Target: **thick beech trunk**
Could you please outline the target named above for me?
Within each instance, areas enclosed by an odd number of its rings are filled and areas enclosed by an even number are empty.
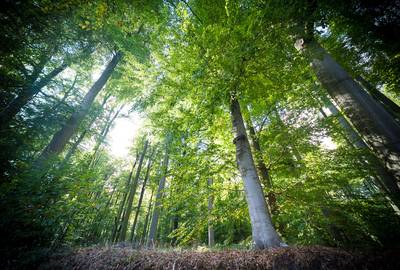
[[[208,212],[209,216],[208,223],[208,245],[209,247],[213,247],[215,242],[214,239],[214,231],[211,217],[212,213],[213,206],[214,202],[214,197],[212,194],[212,189],[213,181],[210,177],[210,179],[208,179],[208,185],[211,194],[208,197]]]
[[[132,206],[137,187],[140,174],[142,168],[143,162],[147,149],[148,145],[148,141],[146,140],[144,144],[143,152],[142,153],[139,161],[137,170],[135,176],[135,177],[132,183],[127,202],[126,209],[125,209],[121,224],[121,228],[119,236],[119,241],[125,241],[128,225],[129,220],[132,210]]]
[[[161,199],[163,194],[163,190],[165,185],[166,177],[168,169],[168,164],[169,160],[168,149],[166,149],[166,150],[163,163],[163,170],[161,178],[159,183],[158,190],[156,196],[155,204],[152,217],[147,243],[147,247],[151,247],[154,246],[154,242],[156,237],[158,222],[160,211],[161,203]]]
[[[397,121],[399,124],[400,120],[400,108],[397,104],[387,97],[381,92],[378,90],[366,80],[361,76],[358,76],[354,79],[372,96],[381,104],[382,104],[385,109],[388,110]]]
[[[139,199],[136,210],[134,220],[132,227],[130,241],[133,241],[135,236],[135,231],[142,203],[145,190],[150,174],[150,170],[152,165],[152,157],[154,153],[155,150],[155,148],[150,156],[148,161],[146,173],[142,186]]]
[[[56,156],[62,152],[65,146],[68,142],[77,129],[82,120],[87,114],[94,100],[98,94],[102,89],[110,77],[122,56],[121,52],[117,52],[107,66],[98,80],[93,85],[85,96],[81,104],[78,109],[74,112],[70,118],[65,124],[53,137],[51,141],[48,145],[43,151],[37,161],[37,165],[44,165],[51,158]]]
[[[399,187],[396,183],[396,180],[393,175],[389,173],[382,163],[377,160],[376,173],[377,174],[374,178],[375,182],[387,195],[390,199],[391,202],[397,206],[396,211],[398,211],[397,209],[400,208],[400,191]],[[349,143],[354,147],[360,149],[367,148],[368,146],[362,139],[360,136],[353,128],[346,118],[344,118],[334,104],[327,98],[327,107],[331,114],[337,116],[339,123],[345,131],[347,133],[343,136],[346,136]],[[369,164],[365,161],[366,166]]]
[[[70,159],[75,153],[78,148],[78,147],[85,137],[88,131],[89,131],[96,120],[97,119],[97,115],[92,118],[87,127],[85,127],[85,128],[80,135],[75,141],[70,148],[65,156],[64,160],[62,161],[61,166],[63,166],[68,163],[68,162]],[[101,106],[102,110],[103,110],[106,103],[110,96],[111,95],[106,95],[103,99]]]
[[[24,86],[18,96],[0,112],[0,130],[7,128],[12,120],[31,99],[45,86],[49,84],[57,75],[65,69],[68,65],[64,63],[58,67],[53,70],[42,78],[37,81],[28,84]]]
[[[245,106],[244,108],[245,112],[244,117],[246,124],[247,129],[248,129],[251,141],[254,151],[254,155],[256,162],[256,166],[260,175],[261,180],[265,187],[267,187],[268,191],[267,197],[268,201],[268,205],[270,208],[272,214],[276,214],[278,210],[276,202],[276,197],[275,193],[271,190],[272,188],[272,183],[268,168],[265,164],[263,159],[261,146],[257,135],[252,122],[249,112]]]
[[[393,116],[378,102],[361,87],[326,51],[315,42],[304,44],[303,40],[296,41],[296,48],[304,50],[306,54],[309,58],[320,82],[325,87],[332,98],[344,113],[351,123],[387,169],[396,179],[394,185],[398,185],[400,178],[400,127]]]
[[[241,112],[239,103],[236,97],[232,97],[230,107],[231,116],[233,128],[234,140],[236,147],[236,157],[238,165],[244,184],[248,206],[252,229],[252,234],[253,240],[257,249],[262,249],[281,246],[281,241],[272,224],[265,200],[264,194],[259,180],[247,136]]]

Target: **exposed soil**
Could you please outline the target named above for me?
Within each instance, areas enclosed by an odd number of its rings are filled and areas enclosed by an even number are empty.
[[[192,251],[168,252],[145,250],[134,250],[127,248],[110,247],[106,248],[83,248],[68,254],[64,253],[54,254],[51,259],[40,266],[39,270],[58,269],[94,269],[98,270],[105,269],[171,269],[175,270],[182,269],[285,269],[289,270],[306,269],[372,269],[400,269],[400,250],[380,251],[365,253],[352,253],[338,249],[316,246],[311,247],[298,247],[280,248],[261,251],[241,251],[233,250],[210,252],[196,252]]]

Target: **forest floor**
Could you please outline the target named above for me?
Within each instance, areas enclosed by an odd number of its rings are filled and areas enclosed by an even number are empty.
[[[349,252],[340,249],[317,246],[310,247],[295,247],[279,248],[262,251],[251,251],[233,250],[200,252],[196,251],[174,251],[134,250],[130,248],[106,247],[98,247],[84,248],[69,252],[62,252],[54,254],[50,259],[39,267],[40,270],[59,269],[169,269],[177,270],[182,269],[285,269],[289,270],[306,269],[395,269],[400,269],[400,250],[378,251],[365,253]]]

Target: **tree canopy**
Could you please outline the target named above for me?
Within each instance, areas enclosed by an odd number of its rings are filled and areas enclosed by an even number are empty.
[[[2,263],[8,267],[16,260],[28,263],[61,247],[128,242],[135,247],[190,247],[206,245],[216,248],[264,248],[289,245],[321,245],[352,249],[395,248],[399,244],[400,206],[400,122],[399,95],[400,1],[274,1],[251,0],[231,1],[190,0],[112,1],[52,1],[7,1],[0,13],[0,30],[2,34],[0,49],[0,210],[0,250],[8,259]],[[110,152],[110,134],[119,118],[132,120],[132,114],[140,115],[144,122],[133,141],[127,156],[118,158]]]

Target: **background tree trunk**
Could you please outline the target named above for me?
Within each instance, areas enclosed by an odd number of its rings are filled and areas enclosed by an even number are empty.
[[[158,221],[159,217],[161,202],[163,191],[165,185],[166,175],[167,175],[169,158],[168,149],[166,149],[164,158],[163,163],[163,169],[162,176],[161,176],[156,197],[155,204],[152,217],[147,243],[147,247],[151,247],[154,246],[154,242],[156,237]],[[168,143],[167,142],[166,147],[167,148],[168,147]]]
[[[213,207],[214,199],[213,195],[212,194],[212,189],[213,181],[210,177],[208,180],[208,182],[209,192],[211,193],[208,197],[208,216],[209,214],[208,223],[208,245],[209,247],[213,247],[215,242],[214,239],[214,231],[212,222],[211,217]]]
[[[109,116],[106,121],[104,126],[101,131],[100,135],[97,141],[93,151],[93,155],[90,164],[91,167],[95,165],[96,164],[96,160],[97,154],[101,146],[104,142],[113,123],[120,113],[124,106],[123,104],[122,106],[120,106],[112,117],[111,117],[113,110],[111,110]]]
[[[149,219],[152,208],[153,199],[153,195],[154,191],[152,190],[151,192],[150,199],[148,203],[148,207],[144,223],[143,228],[143,233],[141,239],[141,243],[143,243],[144,244],[147,238],[147,234]]]
[[[146,186],[147,183],[150,175],[150,171],[152,164],[152,160],[155,149],[154,149],[148,160],[147,168],[145,177],[143,182],[139,199],[136,210],[134,221],[132,227],[131,235],[130,240],[131,241],[133,242],[135,235],[135,231],[139,215],[142,202]]]
[[[40,167],[46,163],[51,157],[56,156],[62,152],[65,146],[74,133],[78,127],[83,118],[85,117],[98,93],[99,93],[104,86],[116,67],[122,56],[121,52],[117,52],[107,66],[98,80],[93,85],[85,96],[79,108],[74,112],[70,118],[66,123],[53,137],[51,141],[43,151],[37,160],[36,164]]]
[[[120,228],[122,220],[121,220],[123,216],[122,216],[129,190],[134,169],[135,168],[138,161],[138,156],[137,154],[126,182],[125,189],[123,192],[123,196],[121,202],[120,201],[120,206],[118,210],[115,220],[114,228],[111,239],[113,243],[114,242],[118,240],[117,234],[120,232]]]
[[[124,215],[122,219],[121,228],[119,237],[119,241],[125,241],[128,225],[129,219],[131,214],[133,201],[136,191],[139,178],[143,162],[147,149],[148,145],[148,141],[146,140],[144,144],[143,151],[139,161],[138,166],[134,180],[131,186],[131,188],[127,202],[126,211],[125,209]]]

